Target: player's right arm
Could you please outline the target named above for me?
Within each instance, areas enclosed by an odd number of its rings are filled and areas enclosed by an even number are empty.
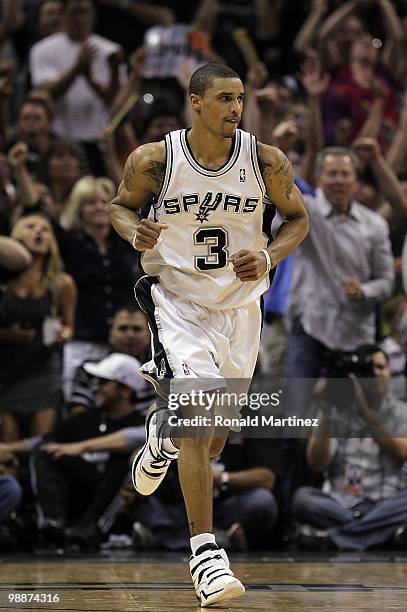
[[[162,230],[168,228],[166,224],[158,223],[148,219],[141,219],[139,211],[143,204],[151,195],[158,196],[164,180],[166,161],[165,142],[143,144],[132,152],[126,162],[122,181],[119,187],[117,195],[110,204],[111,219],[113,227],[122,237],[133,245],[137,250],[142,251],[153,248],[156,244]]]

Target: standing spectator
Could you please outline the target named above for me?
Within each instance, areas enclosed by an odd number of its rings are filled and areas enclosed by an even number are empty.
[[[46,168],[44,174],[45,184],[33,181],[28,170],[28,158],[29,154],[27,146],[24,142],[18,142],[8,151],[7,162],[14,175],[15,184],[14,193],[13,216],[18,217],[25,211],[32,212],[43,212],[55,221],[59,220],[74,184],[79,178],[81,174],[81,164],[82,158],[78,150],[73,143],[58,141],[51,146],[44,163]]]
[[[339,122],[345,119],[349,120],[348,144],[358,136],[364,136],[378,138],[383,148],[387,149],[395,133],[398,119],[398,111],[395,98],[395,91],[390,80],[379,66],[379,51],[368,34],[353,41],[350,51],[350,58],[349,65],[339,65],[333,73],[323,101],[323,113],[326,143],[331,144],[336,144],[336,132]]]
[[[236,30],[244,28],[258,49],[263,45],[266,49],[270,47],[271,40],[278,38],[280,33],[282,8],[284,3],[280,0],[266,0],[259,2],[254,2],[250,0],[201,0],[194,18],[194,22],[196,26],[209,34],[217,50],[229,66],[236,70],[241,74],[243,70],[242,54],[233,35]]]
[[[94,170],[97,163],[97,137],[108,121],[108,106],[117,90],[119,82],[118,74],[119,68],[120,46],[92,32],[94,16],[92,0],[68,0],[65,5],[64,20],[64,31],[47,37],[33,46],[30,53],[30,67],[33,86],[46,85],[57,102],[54,126],[57,134],[61,137],[83,141]]]
[[[377,188],[374,190],[377,196],[372,199],[368,197],[365,202],[363,195],[363,181],[359,181],[359,188],[356,194],[356,198],[359,202],[380,213],[388,220],[391,225],[396,225],[400,220],[404,218],[407,212],[407,198],[404,192],[401,184],[397,177],[381,153],[380,145],[375,138],[359,138],[352,144],[352,148],[358,157],[360,165],[359,174],[361,175],[370,173]]]
[[[329,351],[352,351],[361,345],[375,341],[377,307],[390,295],[394,276],[394,266],[387,223],[382,217],[354,200],[357,183],[358,159],[352,151],[346,148],[335,147],[324,149],[317,158],[316,171],[319,183],[315,197],[304,196],[311,223],[310,234],[296,252],[289,310],[291,329],[289,336],[286,363],[286,375],[290,380],[285,392],[285,408],[287,415],[303,416],[309,406],[315,379],[322,374]],[[287,441],[287,470],[284,481],[285,495],[289,503],[292,492],[309,478],[303,452],[295,437]]]
[[[75,288],[72,278],[63,272],[57,245],[49,222],[41,215],[29,215],[19,220],[12,231],[12,237],[20,240],[32,255],[32,263],[28,268],[8,284],[0,303],[0,360],[2,364],[0,383],[1,387],[1,406],[4,441],[19,439],[18,415],[27,414],[31,415],[31,431],[33,435],[46,433],[52,427],[61,394],[61,356],[60,345],[71,338],[75,306]],[[24,384],[20,383],[24,372]]]
[[[374,342],[376,333],[375,315],[377,306],[390,295],[394,274],[394,269],[387,224],[380,216],[353,200],[357,184],[356,170],[358,162],[353,152],[344,148],[326,148],[319,155],[317,162],[317,174],[320,186],[316,191],[315,197],[304,196],[312,224],[310,234],[295,254],[293,285],[289,310],[292,327],[289,339],[287,359],[287,377],[303,379],[302,393],[297,389],[288,395],[290,413],[301,416],[309,400],[312,387],[312,379],[321,375],[327,351],[351,351],[363,344]]]
[[[61,31],[63,28],[63,16],[64,4],[63,0],[42,0],[38,8],[36,28],[35,34],[37,39],[38,40]]]
[[[98,360],[107,353],[108,330],[113,320],[113,313],[129,303],[134,303],[133,286],[135,281],[134,268],[136,261],[134,251],[131,246],[123,242],[111,228],[108,204],[115,192],[115,188],[110,179],[87,176],[79,180],[73,189],[61,221],[62,227],[55,225],[55,230],[62,257],[66,265],[66,269],[74,277],[78,290],[78,303],[76,312],[73,341],[66,345],[64,353],[64,386],[65,398],[69,400],[73,376],[76,369],[85,360]]]
[[[81,172],[88,166],[85,152],[78,142],[58,138],[52,131],[53,114],[53,105],[46,95],[42,96],[45,90],[32,90],[20,107],[15,130],[5,147],[8,151],[19,142],[23,142],[27,148],[25,159],[28,172],[33,180],[45,180],[51,183],[51,188],[54,192],[54,183],[52,173],[48,171],[48,161],[50,157],[61,156],[66,153],[68,157],[76,157],[76,178],[80,177],[79,164]],[[55,196],[58,200],[59,192],[66,194],[69,185],[72,185],[72,179],[67,181],[67,177],[62,176],[60,179],[57,175],[55,182]],[[71,171],[71,160],[64,159],[68,162],[67,174]]]
[[[35,180],[40,176],[42,160],[55,140],[55,136],[52,132],[53,111],[50,105],[45,101],[37,98],[33,99],[27,98],[22,104],[18,113],[16,128],[16,133],[8,144],[8,149],[20,141],[24,142],[28,149],[28,153],[27,168]]]
[[[84,159],[79,148],[72,141],[57,140],[49,149],[44,159],[44,166],[42,179],[49,189],[57,208],[58,213],[57,218],[61,216],[68,201],[72,188],[82,175],[82,169],[84,165]]]

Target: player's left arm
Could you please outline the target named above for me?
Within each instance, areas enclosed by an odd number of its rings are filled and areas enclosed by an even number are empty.
[[[279,208],[285,219],[278,231],[276,237],[267,250],[270,256],[272,267],[276,265],[290,254],[304,239],[307,235],[309,230],[309,219],[301,193],[294,183],[294,173],[290,163],[282,151],[275,147],[258,143],[258,155],[262,174],[268,198]],[[267,261],[265,253],[243,249],[231,256],[230,260],[233,264],[237,276],[242,282],[258,280],[267,270]]]

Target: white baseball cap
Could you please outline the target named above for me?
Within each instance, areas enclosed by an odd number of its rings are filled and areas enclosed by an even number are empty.
[[[123,384],[129,387],[135,391],[139,391],[145,388],[145,380],[137,373],[141,365],[139,360],[129,355],[121,353],[112,353],[97,363],[91,362],[84,363],[84,370],[95,377],[118,382]]]

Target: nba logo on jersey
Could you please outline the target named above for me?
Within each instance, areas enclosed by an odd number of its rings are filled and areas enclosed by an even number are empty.
[[[245,170],[244,168],[240,168],[240,182],[245,182],[246,180]]]

